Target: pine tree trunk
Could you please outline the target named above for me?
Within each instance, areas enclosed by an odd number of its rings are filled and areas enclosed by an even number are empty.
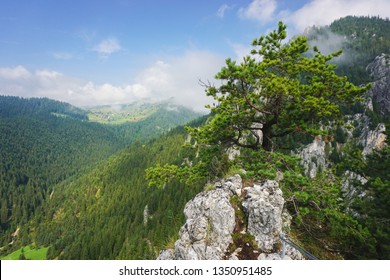
[[[272,126],[273,124],[274,123],[270,122],[263,125],[262,134],[263,132],[262,142],[261,144],[263,149],[267,151],[271,151],[272,149],[272,136],[271,138],[272,130]]]

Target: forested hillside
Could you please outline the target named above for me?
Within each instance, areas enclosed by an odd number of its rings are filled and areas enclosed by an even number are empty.
[[[157,136],[175,126],[184,123],[198,115],[187,109],[179,109],[175,111],[166,111],[165,106],[158,106],[155,111],[140,121],[118,125],[105,125],[89,121],[88,112],[65,103],[43,98],[24,99],[16,97],[0,96],[0,188],[1,192],[0,223],[1,229],[0,242],[1,246],[18,241],[22,243],[28,242],[28,225],[38,206],[45,201],[48,188],[72,176],[79,176],[121,149],[136,141],[145,141]]]
[[[373,61],[376,56],[389,53],[390,45],[390,20],[377,17],[361,17],[349,16],[335,21],[328,26],[320,27],[315,27],[309,28],[305,34],[309,40],[309,44],[316,45],[325,52],[343,50],[343,54],[339,59],[334,61],[338,65],[337,74],[348,76],[351,81],[358,85],[364,84],[371,81],[370,74],[366,69],[367,65]]]
[[[176,236],[183,221],[182,209],[187,201],[198,192],[201,184],[186,188],[177,182],[167,185],[162,189],[148,188],[145,179],[145,169],[149,166],[171,162],[181,164],[186,156],[183,147],[185,137],[184,128],[178,128],[156,140],[143,144],[138,143],[132,145],[100,165],[92,171],[70,182],[63,182],[49,189],[47,202],[37,211],[34,237],[33,241],[42,246],[50,246],[48,253],[48,258],[72,259],[150,259],[156,257],[160,249],[169,244]]]
[[[127,143],[131,143],[135,141],[139,141],[143,142],[148,139],[154,138],[169,130],[174,128],[179,125],[185,125],[188,121],[193,120],[202,115],[182,106],[174,106],[172,107],[164,103],[162,103],[157,105],[149,104],[153,107],[149,114],[142,116],[140,120],[136,121],[127,122],[117,125],[110,125],[111,129],[118,138]],[[149,106],[147,103],[143,106]]]

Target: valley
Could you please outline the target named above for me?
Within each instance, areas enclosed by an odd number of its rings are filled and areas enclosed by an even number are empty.
[[[178,109],[174,111],[166,111],[166,104],[154,104],[153,110],[140,121],[117,125],[107,125],[88,121],[88,112],[66,104],[47,99],[22,99],[14,97],[0,97],[1,117],[0,121],[1,141],[0,147],[1,155],[0,165],[2,174],[0,182],[1,192],[1,248],[7,252],[7,244],[14,246],[21,241],[27,245],[31,240],[29,223],[45,203],[53,197],[53,187],[62,182],[70,182],[85,173],[100,167],[109,157],[131,145],[139,147],[147,141],[169,131],[174,127],[182,124],[200,115],[187,109]]]

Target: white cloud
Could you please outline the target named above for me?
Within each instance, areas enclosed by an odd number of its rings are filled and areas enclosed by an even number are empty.
[[[232,9],[232,6],[226,5],[228,4],[224,4],[220,6],[217,12],[217,17],[222,18],[224,18],[225,14],[227,11]]]
[[[141,72],[138,77],[137,80],[151,89],[158,89],[162,91],[168,91],[171,89],[174,82],[174,77],[171,76],[172,69],[171,65],[161,60],[158,60],[151,66]]]
[[[90,81],[80,86],[70,93],[73,95],[73,103],[82,106],[100,105],[129,103],[143,99],[147,98],[149,94],[147,89],[143,86],[138,84],[131,85],[119,86],[113,85],[109,83],[105,83],[100,85],[96,85]]]
[[[27,79],[31,76],[31,74],[27,69],[22,66],[18,65],[20,66],[5,68],[0,68],[0,78],[7,80]]]
[[[245,8],[240,8],[238,12],[240,18],[245,19],[254,20],[258,21],[262,23],[266,23],[273,20],[273,17],[277,7],[277,3],[276,0],[254,0]]]
[[[70,60],[74,58],[72,57],[74,57],[72,53],[67,52],[63,52],[59,51],[60,52],[51,52],[50,55],[56,59],[61,60]]]
[[[16,95],[24,97],[46,97],[71,103],[77,106],[86,106],[129,103],[145,99],[157,101],[172,98],[175,103],[189,107],[199,111],[204,111],[204,106],[212,101],[205,94],[204,89],[199,84],[199,79],[206,82],[214,77],[224,63],[224,58],[216,54],[204,51],[189,51],[180,56],[172,57],[163,60],[158,60],[148,67],[140,71],[133,81],[122,85],[116,85],[109,83],[97,84],[66,75],[53,70],[41,69],[31,73],[21,65],[14,68],[0,68],[0,94],[11,95]]]
[[[371,1],[363,0],[312,0],[301,8],[295,11],[291,12],[287,16],[287,22],[293,24],[297,32],[301,32],[306,28],[314,25],[318,26],[323,25],[328,25],[335,20],[349,15],[360,16],[379,16],[385,18],[390,16],[390,1],[386,0],[369,0]]]
[[[37,70],[35,73],[36,76],[41,79],[46,80],[50,80],[55,79],[62,76],[62,74],[58,72],[54,71],[46,70],[46,69],[44,70]]]
[[[242,62],[244,61],[244,57],[249,56],[253,48],[251,45],[245,45],[238,43],[229,42],[229,44],[231,47],[236,56],[235,60],[238,62]]]
[[[204,110],[204,106],[210,103],[210,98],[205,95],[204,89],[199,84],[199,80],[206,82],[209,80],[212,82],[215,75],[224,63],[224,58],[216,54],[204,51],[188,51],[182,56],[170,58],[166,61],[157,61],[151,66],[140,73],[137,79],[138,83],[146,87],[151,97],[156,100],[162,100],[172,98],[178,104],[187,106],[199,111]]]
[[[100,57],[105,58],[107,58],[112,54],[121,50],[122,48],[119,42],[116,38],[108,38],[102,41],[98,44],[93,47],[92,50],[98,53],[99,53]]]

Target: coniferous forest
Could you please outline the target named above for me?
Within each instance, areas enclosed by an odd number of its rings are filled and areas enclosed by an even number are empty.
[[[28,246],[46,252],[39,258],[54,259],[155,259],[162,248],[172,248],[184,219],[183,206],[207,185],[239,170],[245,170],[244,181],[274,179],[279,171],[285,174],[281,186],[287,202],[286,207],[292,215],[292,233],[311,252],[323,259],[390,259],[390,177],[389,146],[386,139],[380,148],[364,152],[368,144],[364,141],[379,131],[388,138],[390,126],[386,97],[373,91],[374,84],[390,73],[385,71],[383,77],[374,77],[367,66],[381,56],[390,66],[390,20],[376,17],[345,17],[327,26],[308,28],[304,35],[311,48],[317,46],[320,51],[305,51],[303,57],[318,59],[317,64],[330,62],[336,65],[335,72],[341,77],[347,77],[352,84],[345,87],[355,98],[347,105],[342,102],[349,97],[331,100],[340,110],[330,106],[325,109],[337,111],[339,117],[325,123],[327,111],[318,107],[320,126],[310,127],[296,119],[308,116],[312,125],[316,120],[312,114],[302,115],[304,109],[290,105],[291,114],[282,115],[280,126],[269,132],[270,143],[262,146],[256,136],[246,142],[231,138],[229,122],[237,122],[230,127],[243,127],[259,114],[234,115],[229,97],[222,99],[224,93],[248,89],[252,77],[238,75],[239,66],[231,61],[218,75],[220,79],[228,79],[237,74],[239,81],[218,89],[210,87],[208,93],[221,103],[208,116],[202,116],[185,108],[167,109],[167,104],[154,105],[144,116],[132,116],[132,121],[107,122],[106,112],[99,114],[97,110],[77,108],[69,104],[44,98],[25,99],[18,97],[0,96],[0,254],[3,259],[16,251],[16,258],[26,258],[22,251]],[[315,157],[310,160],[317,166],[315,177],[310,178],[299,157],[303,148],[313,142],[319,134],[325,142],[325,163],[320,165]],[[236,161],[229,161],[222,145],[233,141],[246,149]],[[352,197],[345,194],[345,176],[351,172],[356,195]],[[291,45],[300,51],[306,39],[297,38]],[[321,57],[341,48],[343,54]],[[260,38],[254,45],[261,46],[267,42]],[[313,78],[313,91],[319,88],[317,81]],[[279,25],[279,34],[284,35],[283,25]],[[266,70],[274,71],[275,63]],[[328,44],[336,37],[337,44]],[[193,148],[203,144],[203,150]],[[331,85],[335,88],[345,80],[340,82]],[[256,60],[247,64],[255,65]],[[390,94],[387,90],[387,102]]]
[[[24,99],[16,97],[1,96],[0,101],[1,173],[1,244],[27,244],[31,242],[30,228],[20,225],[27,225],[31,223],[35,214],[42,217],[41,207],[48,209],[45,205],[50,199],[55,197],[54,186],[77,179],[80,175],[95,169],[100,169],[108,158],[128,146],[133,145],[138,150],[144,142],[172,129],[176,125],[182,124],[199,115],[185,108],[175,111],[169,111],[165,109],[165,105],[160,106],[154,113],[137,122],[118,125],[106,125],[88,121],[88,112],[67,104],[47,99]],[[127,170],[128,174],[132,174],[131,170]]]

